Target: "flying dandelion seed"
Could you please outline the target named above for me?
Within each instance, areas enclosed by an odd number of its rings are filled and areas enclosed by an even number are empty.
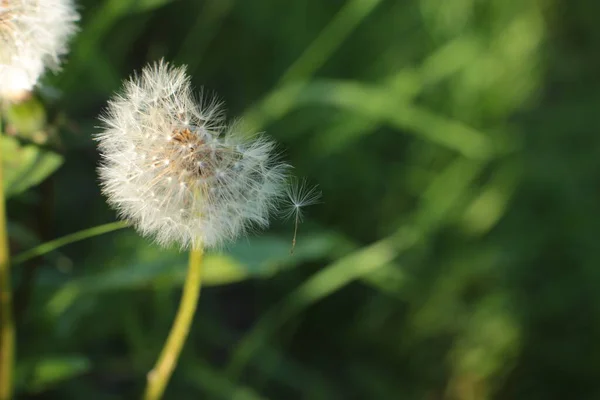
[[[290,254],[293,254],[296,244],[298,225],[303,219],[303,208],[312,205],[317,204],[321,198],[321,193],[316,186],[309,186],[305,180],[294,180],[286,187],[287,205],[284,215],[286,219],[294,218],[294,232],[292,242],[292,246],[290,250]]]
[[[103,118],[103,131],[97,135],[102,161],[99,171],[104,194],[122,217],[132,222],[141,234],[152,237],[161,245],[179,244],[181,248],[188,248],[200,243],[204,247],[214,247],[239,236],[251,227],[267,227],[269,215],[284,196],[288,166],[278,161],[274,143],[261,135],[247,140],[237,130],[236,124],[226,128],[220,106],[216,101],[197,102],[193,95],[191,85],[184,67],[174,67],[162,61],[144,69],[125,83],[123,93],[112,99]]]
[[[46,68],[57,71],[60,65],[60,57],[68,52],[67,41],[76,31],[75,23],[79,18],[71,0],[0,0],[0,97],[10,100],[21,98],[32,89]]]

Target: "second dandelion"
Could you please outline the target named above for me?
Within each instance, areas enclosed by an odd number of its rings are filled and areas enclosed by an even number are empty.
[[[22,97],[33,88],[46,68],[57,70],[60,64],[60,57],[67,53],[67,43],[76,30],[75,24],[79,17],[71,0],[1,0],[0,5],[0,98],[7,100],[17,100]]]

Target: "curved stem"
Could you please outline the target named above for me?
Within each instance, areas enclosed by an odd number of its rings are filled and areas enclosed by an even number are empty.
[[[44,243],[18,254],[12,258],[12,264],[14,265],[19,264],[31,259],[48,253],[66,245],[89,238],[99,235],[128,227],[129,225],[127,221],[118,221],[100,225],[75,232],[53,240]]]
[[[182,296],[176,318],[159,358],[153,369],[149,372],[146,390],[144,396],[144,400],[157,400],[161,398],[171,376],[189,332],[200,294],[202,274],[202,266],[203,252],[202,248],[198,246],[190,252],[188,272],[184,285]]]
[[[0,400],[8,400],[12,398],[12,377],[14,357],[15,336],[12,307],[12,298],[10,276],[10,262],[7,230],[4,191],[2,170],[3,166],[1,142],[0,144]]]

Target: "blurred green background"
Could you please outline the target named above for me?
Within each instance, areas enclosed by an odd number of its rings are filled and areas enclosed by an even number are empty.
[[[108,98],[134,70],[160,58],[187,65],[195,86],[217,94],[226,103],[230,119],[242,117],[250,131],[265,131],[282,145],[284,159],[323,192],[323,203],[310,208],[300,229],[296,254],[289,256],[293,223],[276,220],[268,231],[257,233],[207,257],[206,283],[190,337],[165,399],[425,399],[600,399],[600,74],[598,4],[591,1],[543,0],[179,0],[81,0],[82,26],[60,75],[47,75],[36,99],[7,111],[3,146],[7,159],[11,246],[13,255],[52,239],[116,219],[99,192],[95,168],[99,157],[91,137]],[[84,240],[13,267],[18,335],[18,399],[137,399],[173,320],[186,267],[186,254],[161,249],[128,229]]]

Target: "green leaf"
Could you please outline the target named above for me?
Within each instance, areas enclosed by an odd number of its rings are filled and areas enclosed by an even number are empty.
[[[32,392],[38,392],[64,381],[87,372],[91,369],[91,363],[86,357],[76,355],[74,356],[60,356],[43,358],[39,360],[25,362],[20,365],[17,371],[18,380],[23,383],[27,391]]]
[[[228,254],[210,253],[205,256],[204,265],[203,286],[215,286],[229,284],[253,278],[267,278],[286,268],[292,267],[303,261],[325,257],[333,254],[334,250],[343,246],[343,242],[338,236],[327,233],[320,233],[300,238],[293,256],[289,252],[291,244],[289,240],[273,236],[260,237],[247,242],[241,242],[234,245]],[[75,280],[61,286],[47,303],[46,310],[51,317],[62,315],[80,296],[122,290],[130,290],[146,287],[159,281],[162,285],[179,285],[185,280],[187,264],[187,254],[151,246],[147,242],[133,234],[134,246],[141,245],[139,249],[129,248],[129,260],[100,273]],[[131,233],[123,232],[123,242],[127,242]]]
[[[4,189],[7,197],[13,196],[22,192],[33,186],[37,185],[59,168],[63,162],[63,158],[58,154],[38,147],[30,144],[22,145],[16,138],[5,136],[0,137],[0,150],[3,154],[4,168],[5,173],[4,182]]]

